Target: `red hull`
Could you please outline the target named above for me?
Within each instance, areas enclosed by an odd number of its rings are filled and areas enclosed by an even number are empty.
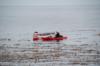
[[[43,37],[41,38],[33,38],[33,41],[39,41],[37,40],[48,41],[58,41],[63,40],[68,38],[66,37],[61,37],[57,38],[49,37]]]

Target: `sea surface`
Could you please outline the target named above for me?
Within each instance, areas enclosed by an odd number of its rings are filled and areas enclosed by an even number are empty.
[[[87,1],[89,2],[84,2],[80,4],[62,5],[41,5],[43,6],[37,5],[0,5],[0,66],[41,66],[39,65],[48,66],[99,66],[100,64],[100,20],[100,10],[99,3],[95,2],[93,2]],[[47,43],[42,42],[38,42],[38,44],[34,44],[33,40],[32,42],[33,33],[36,31],[40,32],[38,33],[54,32],[58,31],[59,32],[63,35],[68,37],[68,39],[60,42],[61,43],[53,42],[45,42]]]

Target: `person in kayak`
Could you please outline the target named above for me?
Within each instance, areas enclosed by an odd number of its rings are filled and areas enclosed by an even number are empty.
[[[33,36],[33,40],[37,41],[38,39],[39,41],[38,32],[34,32]]]
[[[55,38],[59,38],[63,37],[62,34],[61,36],[59,32],[56,32]]]

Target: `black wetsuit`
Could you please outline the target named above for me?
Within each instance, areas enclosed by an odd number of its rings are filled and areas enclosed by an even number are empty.
[[[56,38],[63,37],[63,36],[59,34],[59,32],[57,32],[57,34],[55,36]]]

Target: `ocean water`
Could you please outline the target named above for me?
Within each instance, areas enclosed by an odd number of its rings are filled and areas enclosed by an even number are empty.
[[[95,0],[86,0],[78,1],[80,0],[74,1],[72,0],[68,1],[63,0],[56,3],[56,1],[53,2],[53,1],[48,2],[44,0],[44,2],[35,3],[30,1],[30,3],[25,0],[24,4],[23,1],[23,0],[20,1],[22,2],[13,1],[9,2],[7,1],[2,3],[2,0],[0,3],[0,57],[3,59],[0,59],[0,65],[3,66],[1,65],[23,66],[27,65],[28,66],[40,66],[41,64],[44,66],[57,66],[55,65],[62,66],[67,66],[65,65],[71,66],[71,65],[67,63],[74,62],[77,64],[75,65],[71,64],[74,66],[82,66],[81,64],[85,62],[86,62],[87,66],[94,66],[99,65],[100,59],[99,61],[100,50],[99,48],[100,46],[100,6],[99,8],[100,3],[99,0],[93,1]],[[34,44],[32,40],[33,34],[36,31],[40,32],[38,33],[54,32],[58,31],[63,35],[69,37],[67,38],[69,39],[62,41],[60,45],[56,43],[52,44],[53,45],[46,43],[48,44],[42,45],[40,44],[35,47],[31,44]],[[55,54],[52,52],[50,53],[50,51],[56,51],[60,54],[60,53],[65,55],[63,56],[59,56],[58,62],[54,60],[53,56],[48,56],[51,54]],[[35,56],[35,53],[40,53],[42,52],[43,57],[41,60],[41,53],[39,56],[40,58],[38,62],[37,60],[37,55]],[[45,54],[49,55],[46,57],[49,57],[45,59]],[[87,52],[90,50],[92,52]],[[5,59],[4,55],[5,57],[6,55],[6,61]],[[58,49],[59,49],[59,51],[55,50]],[[10,61],[10,62],[7,61],[11,60]],[[34,57],[35,57],[35,59],[33,58]],[[86,59],[81,59],[84,58]],[[96,63],[95,61],[96,58]],[[73,61],[76,60],[78,61]],[[43,62],[45,61],[46,63]],[[72,51],[72,55],[71,53]]]

